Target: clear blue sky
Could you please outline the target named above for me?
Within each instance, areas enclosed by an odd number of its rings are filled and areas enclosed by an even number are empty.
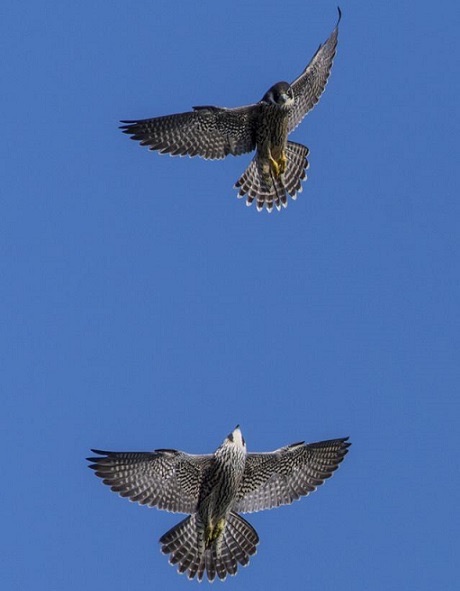
[[[250,155],[218,162],[162,157],[142,149],[117,130],[118,120],[180,112],[200,103],[233,106],[258,101],[273,82],[295,78],[336,25],[336,2],[241,0],[231,2],[158,0],[146,2],[4,2],[0,12],[2,139],[0,150],[1,346],[2,538],[0,577],[8,591],[190,589],[197,584],[177,575],[159,550],[158,538],[181,517],[133,505],[108,491],[85,466],[89,448],[136,450],[173,447],[196,453],[213,451],[238,422],[252,451],[269,450],[299,440],[313,441],[349,435],[354,446],[338,472],[317,493],[289,507],[248,516],[262,538],[257,556],[225,585],[236,589],[449,590],[457,589],[458,520],[459,318],[458,71],[458,4],[454,2],[343,2],[339,47],[330,82],[319,104],[291,137],[311,148],[309,178],[298,200],[280,213],[258,213],[237,200],[232,186],[250,160]]]

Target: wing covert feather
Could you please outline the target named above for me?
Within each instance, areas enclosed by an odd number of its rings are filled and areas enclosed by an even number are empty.
[[[295,129],[310,110],[315,106],[325,89],[331,70],[336,52],[338,37],[338,28],[341,17],[341,12],[338,8],[339,14],[337,23],[335,28],[326,42],[320,46],[309,64],[296,80],[290,85],[293,89],[295,98],[295,104],[290,114],[289,123],[289,133]]]
[[[270,453],[263,453],[247,454],[246,465],[237,501],[233,509],[238,512],[254,512],[272,508],[291,503],[295,500],[312,492],[334,473],[348,452],[348,448],[351,444],[347,442],[348,438],[343,438],[310,444],[298,443],[287,446]]]
[[[237,155],[252,151],[255,147],[255,127],[260,108],[258,104],[229,109],[212,106],[194,107],[194,111],[141,120],[123,121],[122,131],[141,144],[161,153],[184,156],[200,156],[206,159],[221,159],[230,154]]]
[[[116,452],[93,450],[92,451],[100,456],[87,458],[92,463],[88,466],[94,470],[96,475],[102,479],[104,484],[110,486],[111,490],[142,505],[155,506],[166,511],[184,513],[193,513],[196,509],[203,472],[211,465],[214,458],[210,455],[193,455],[175,450],[158,450],[151,452]]]

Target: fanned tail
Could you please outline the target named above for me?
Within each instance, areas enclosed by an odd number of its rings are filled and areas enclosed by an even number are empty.
[[[220,558],[228,567],[229,574],[236,574],[236,563],[246,566],[249,562],[250,556],[256,553],[256,548],[259,542],[259,537],[252,525],[239,515],[235,513],[230,513],[223,536],[223,540],[220,554]],[[234,573],[232,571],[234,565]]]
[[[190,569],[196,569],[195,565],[199,564],[201,554],[204,550],[203,531],[203,527],[197,523],[197,519],[195,515],[191,515],[183,520],[163,535],[160,539],[161,549],[164,554],[170,554],[169,562],[172,564],[178,564],[178,572],[183,573]]]
[[[234,513],[229,514],[222,537],[209,547],[205,548],[204,537],[204,527],[197,515],[191,515],[179,523],[162,536],[160,540],[162,553],[170,555],[169,563],[178,565],[178,573],[186,573],[191,580],[195,577],[201,582],[205,573],[210,582],[217,576],[220,580],[224,580],[228,574],[233,575],[237,574],[238,563],[244,566],[249,563],[250,556],[255,553],[259,538],[253,527],[242,517]]]
[[[238,197],[240,198],[246,195],[246,205],[250,205],[256,199],[256,207],[260,212],[265,206],[270,213],[274,206],[279,210],[283,207],[287,207],[288,200],[287,195],[289,195],[295,200],[297,196],[302,190],[302,181],[307,178],[306,171],[309,166],[307,158],[309,151],[304,145],[288,141],[286,148],[287,165],[285,172],[278,177],[271,173],[269,181],[264,177],[258,155],[255,156],[239,180],[235,183],[235,187],[239,189]]]

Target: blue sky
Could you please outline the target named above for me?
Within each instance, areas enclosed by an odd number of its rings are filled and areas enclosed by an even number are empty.
[[[2,107],[0,248],[1,252],[1,441],[6,458],[3,465],[1,575],[8,590],[187,589],[197,584],[177,575],[159,551],[158,538],[181,517],[134,505],[108,491],[85,466],[89,448],[140,450],[173,447],[196,453],[213,451],[238,422],[252,451],[269,450],[299,440],[313,441],[349,435],[354,445],[337,474],[312,496],[286,508],[248,516],[262,538],[257,555],[226,587],[255,590],[271,588],[452,590],[457,588],[458,508],[459,259],[458,138],[458,4],[343,2],[338,52],[329,85],[319,104],[291,137],[311,148],[309,178],[297,201],[280,213],[259,213],[237,200],[232,186],[250,160],[250,155],[217,162],[159,156],[141,148],[117,130],[118,120],[180,112],[198,104],[234,106],[257,101],[276,80],[294,80],[334,27],[337,15],[335,2],[210,1],[186,2],[158,0],[154,2],[3,2],[0,21]]]

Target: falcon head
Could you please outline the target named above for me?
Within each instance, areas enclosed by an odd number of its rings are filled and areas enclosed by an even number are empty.
[[[226,441],[238,447],[246,449],[246,445],[245,441],[238,424],[233,431],[227,436]]]
[[[262,99],[262,102],[281,107],[291,107],[294,103],[294,93],[289,83],[285,82],[279,82],[274,85],[267,91]]]
[[[238,425],[224,440],[217,450],[215,452],[214,457],[221,462],[228,465],[240,465],[244,466],[245,459],[247,454],[246,445],[245,441]]]
[[[244,438],[238,425],[225,439],[221,447],[237,449],[245,451],[246,449],[246,443]]]

